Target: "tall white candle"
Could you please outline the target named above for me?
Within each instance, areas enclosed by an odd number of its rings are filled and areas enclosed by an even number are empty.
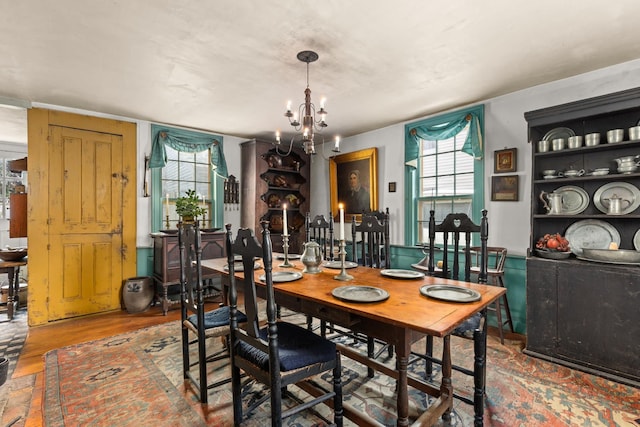
[[[165,216],[169,217],[169,193],[166,194],[165,212]]]
[[[285,203],[283,206],[283,234],[284,236],[288,236],[288,232],[287,215],[287,206]]]
[[[344,235],[344,211],[343,204],[339,204],[340,227],[340,234],[339,236],[340,240],[344,240],[345,236]]]

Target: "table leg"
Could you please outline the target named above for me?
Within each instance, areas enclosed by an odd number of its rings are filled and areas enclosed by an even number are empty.
[[[452,366],[450,348],[450,335],[446,335],[443,339],[442,373],[442,380],[440,388],[441,396],[451,401],[453,394],[453,389],[451,376],[452,374]],[[446,411],[442,414],[442,419],[448,424],[451,420],[451,414],[452,406],[450,405]]]
[[[9,320],[12,320],[17,309],[19,300],[19,266],[14,268],[10,268],[7,270],[9,286],[8,289],[7,312]]]
[[[410,345],[406,342],[396,345],[396,367],[398,375],[397,382],[397,426],[409,426],[409,421],[408,376],[408,371],[407,371],[410,352]]]

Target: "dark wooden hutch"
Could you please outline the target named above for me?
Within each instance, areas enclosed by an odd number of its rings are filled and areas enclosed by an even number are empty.
[[[260,230],[260,221],[268,220],[274,251],[282,252],[283,214],[283,205],[287,204],[287,217],[289,233],[289,252],[298,254],[302,252],[305,239],[305,218],[309,208],[310,158],[295,146],[287,156],[288,144],[284,143],[277,150],[271,142],[251,140],[241,144],[241,226]]]
[[[617,170],[616,158],[640,155],[640,140],[629,140],[628,128],[640,125],[640,88],[525,113],[532,150],[531,226],[530,249],[527,261],[527,344],[525,353],[635,386],[640,386],[640,265],[595,262],[573,255],[567,260],[544,259],[537,256],[534,248],[538,239],[547,233],[565,233],[569,227],[579,221],[592,220],[613,228],[620,236],[619,249],[639,249],[640,208],[618,215],[609,215],[597,208],[594,196],[605,184],[623,182],[628,188],[640,187],[640,173],[620,174]],[[550,193],[564,186],[576,186],[588,194],[588,205],[582,211],[569,214],[547,214],[539,197],[542,191]],[[601,136],[599,145],[538,153],[537,142],[558,128],[567,128],[580,135],[598,132]],[[552,169],[562,171],[570,168],[586,170],[586,175],[569,178],[542,179],[542,171]],[[607,144],[607,130],[624,129],[623,142]],[[604,175],[591,175],[590,170],[609,167],[611,173]]]

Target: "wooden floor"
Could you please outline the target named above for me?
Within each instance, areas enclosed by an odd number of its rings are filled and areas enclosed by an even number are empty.
[[[154,306],[145,312],[137,314],[130,314],[125,311],[119,311],[60,321],[51,324],[29,328],[28,336],[12,377],[13,379],[30,374],[36,374],[36,387],[34,391],[28,417],[24,425],[36,427],[43,426],[43,422],[41,409],[44,380],[43,372],[44,366],[43,357],[46,352],[58,348],[111,336],[178,319],[180,318],[180,309],[171,309],[166,317],[162,314],[161,306]]]

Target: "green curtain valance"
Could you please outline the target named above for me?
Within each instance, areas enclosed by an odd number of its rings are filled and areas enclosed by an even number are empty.
[[[211,162],[216,168],[216,173],[221,176],[228,177],[227,166],[223,151],[222,138],[217,136],[204,133],[175,128],[163,127],[154,129],[151,156],[149,166],[152,168],[161,168],[165,166],[167,162],[166,148],[164,147],[168,146],[178,151],[187,152],[200,152],[211,148]]]
[[[405,164],[412,168],[416,168],[419,155],[420,139],[434,140],[441,140],[453,137],[466,127],[470,123],[469,132],[461,150],[479,160],[483,158],[483,142],[480,118],[477,112],[473,111],[463,111],[453,114],[449,120],[435,124],[427,124],[409,127],[405,135]]]

